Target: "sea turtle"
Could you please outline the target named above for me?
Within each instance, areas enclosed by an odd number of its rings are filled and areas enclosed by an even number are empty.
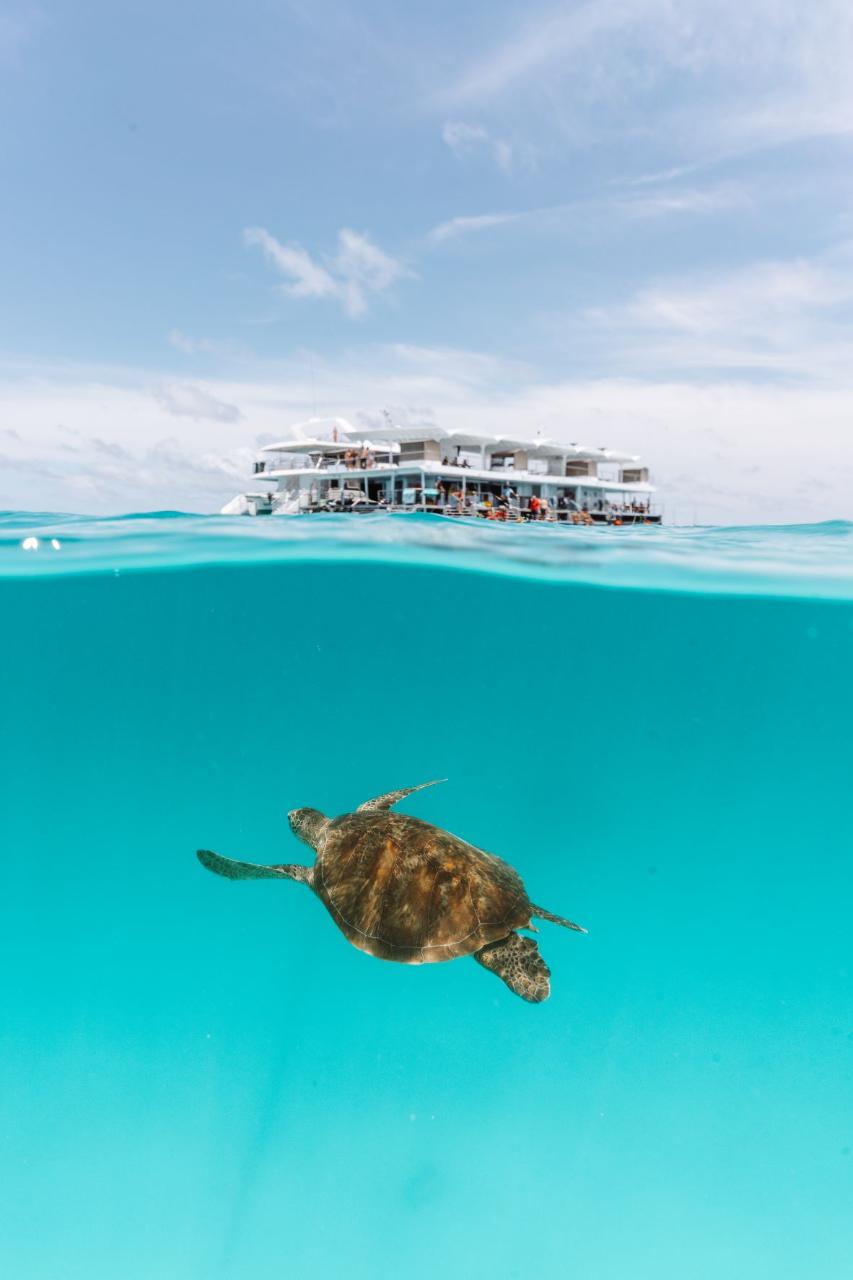
[[[330,819],[312,807],[297,809],[287,815],[292,832],[317,852],[314,866],[257,864],[231,860],[204,849],[196,855],[206,868],[229,879],[288,878],[308,885],[325,905],[338,927],[355,947],[377,958],[412,964],[435,962],[471,955],[526,1001],[540,1002],[548,998],[550,972],[532,938],[519,936],[518,928],[536,931],[530,920],[535,916],[583,933],[582,927],[531,903],[518,873],[507,863],[420,819],[390,811],[395,804],[412,793],[436,783],[430,782],[380,795],[361,804],[355,812]]]

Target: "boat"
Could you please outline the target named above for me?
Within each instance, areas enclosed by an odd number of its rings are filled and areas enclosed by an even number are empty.
[[[528,439],[478,434],[435,427],[387,425],[370,431],[369,437],[342,418],[312,419],[293,428],[293,437],[264,445],[254,465],[253,489],[234,498],[222,510],[222,514],[302,516],[334,512],[361,514],[374,512],[421,513],[459,518],[483,518],[515,521],[533,519],[584,525],[660,524],[662,515],[652,501],[655,490],[638,456],[538,436]]]

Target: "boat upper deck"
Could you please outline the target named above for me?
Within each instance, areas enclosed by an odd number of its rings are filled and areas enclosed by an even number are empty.
[[[647,494],[654,492],[645,469],[636,456],[617,452],[604,446],[596,448],[538,437],[528,440],[430,428],[387,427],[372,431],[369,440],[352,430],[336,430],[337,439],[304,438],[279,441],[262,447],[266,457],[255,464],[255,475],[271,479],[323,475],[329,478],[368,471],[375,477],[393,475],[403,470],[423,473],[452,482],[506,480],[508,484],[525,483],[578,484],[591,490],[610,490]],[[603,465],[610,474],[602,474],[598,468]]]

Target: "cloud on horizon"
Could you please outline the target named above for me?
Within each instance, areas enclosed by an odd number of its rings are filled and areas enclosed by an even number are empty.
[[[324,362],[317,371],[322,413],[373,422],[383,404],[394,407],[396,418],[482,433],[533,436],[536,432],[640,453],[650,465],[669,519],[722,523],[853,519],[853,460],[849,381],[797,386],[619,376],[545,381],[532,369],[506,363],[486,353],[398,344],[364,349],[337,363]],[[153,374],[141,372],[135,382],[121,369],[111,381],[108,371],[45,370],[39,378],[31,368],[1,375],[3,466],[0,475],[0,504],[8,508],[70,510],[99,513],[156,508],[215,511],[249,483],[258,440],[286,435],[290,424],[312,415],[313,391],[301,362],[271,365],[253,381],[201,380],[195,387],[209,402],[240,405],[242,420],[206,419],[203,433],[150,394]],[[807,280],[789,287],[810,292]]]
[[[807,385],[820,382],[847,388],[851,381],[851,324],[853,320],[853,247],[841,245],[832,252],[814,259],[756,262],[725,272],[695,272],[691,276],[650,283],[620,303],[590,308],[576,321],[593,340],[597,333],[602,345],[617,348],[622,369],[694,370],[707,376],[740,370],[742,378],[752,371]]]
[[[154,393],[156,400],[166,412],[175,416],[188,417],[196,421],[207,420],[230,423],[240,422],[242,414],[238,407],[217,398],[198,386],[187,384],[171,384],[162,387]]]

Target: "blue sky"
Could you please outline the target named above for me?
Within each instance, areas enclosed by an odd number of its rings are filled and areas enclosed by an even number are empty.
[[[166,505],[212,510],[237,489],[258,444],[316,409],[370,423],[384,407],[409,420],[552,434],[643,451],[674,504],[708,519],[853,517],[853,450],[850,445],[853,291],[853,179],[853,12],[845,0],[825,0],[809,8],[783,0],[616,0],[555,4],[243,3],[0,3],[0,505],[101,511]]]

